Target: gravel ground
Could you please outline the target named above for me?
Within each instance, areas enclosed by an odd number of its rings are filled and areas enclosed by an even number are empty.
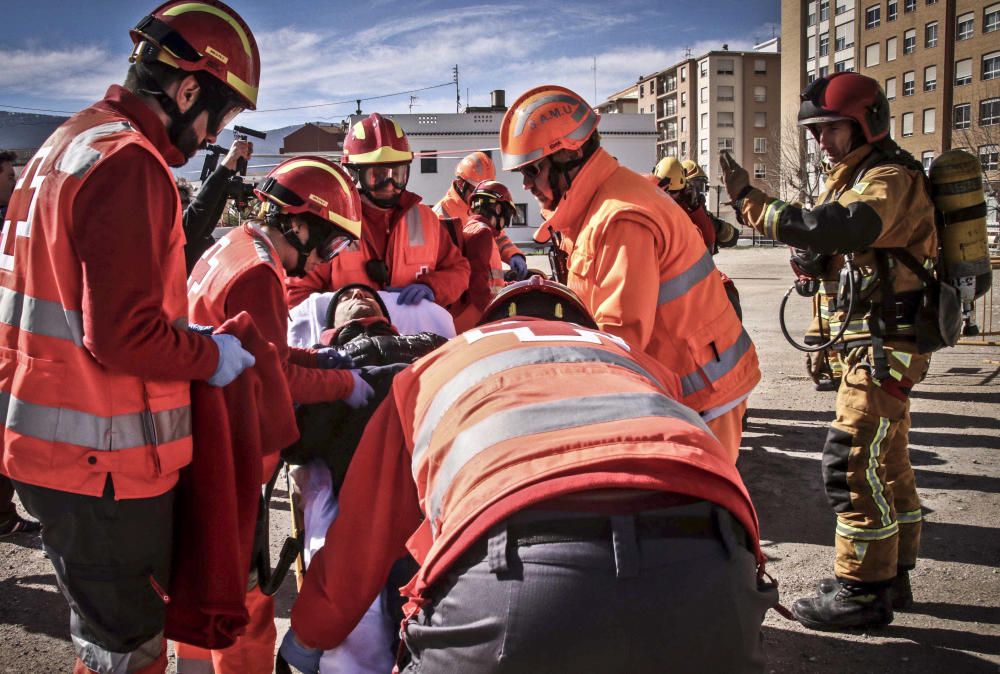
[[[996,461],[1000,447],[1000,348],[962,345],[935,355],[929,375],[912,395],[911,455],[926,516],[921,561],[912,576],[916,605],[883,630],[837,634],[811,632],[770,612],[764,628],[770,672],[814,673],[997,672],[1000,668],[1000,544],[1000,475]],[[785,250],[737,248],[721,252],[716,263],[736,281],[741,293],[746,325],[760,353],[764,378],[750,401],[750,422],[738,464],[757,506],[771,574],[779,581],[784,605],[812,591],[815,580],[831,574],[834,519],[826,503],[820,472],[820,452],[832,412],[834,393],[816,393],[803,368],[803,356],[783,341],[776,318],[779,301],[791,279]],[[67,611],[36,536],[0,541],[0,673],[69,671],[71,660]],[[279,487],[272,503],[272,560],[288,529],[288,494]],[[295,581],[287,579],[278,596],[278,634],[285,632]],[[808,302],[794,297],[789,318],[793,333],[802,331],[807,323]],[[1000,299],[991,320],[1000,331]],[[543,258],[534,258],[530,266],[548,268]]]

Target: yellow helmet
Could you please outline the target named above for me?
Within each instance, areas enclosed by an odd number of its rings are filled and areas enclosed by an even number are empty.
[[[694,161],[690,159],[685,159],[680,161],[685,173],[686,180],[689,181],[696,179],[703,179],[707,180],[707,176],[699,165]]]
[[[675,157],[665,157],[659,161],[653,169],[653,173],[659,180],[659,186],[662,188],[672,192],[682,190],[686,184],[685,172],[680,160]]]

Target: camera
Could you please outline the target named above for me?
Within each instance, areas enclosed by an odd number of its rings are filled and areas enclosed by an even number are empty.
[[[226,198],[232,200],[237,209],[244,210],[254,195],[254,185],[243,180],[246,174],[247,164],[246,160],[241,158],[237,161],[236,174],[229,179],[226,189]],[[215,171],[218,166],[220,156],[224,155],[228,150],[220,145],[210,144],[206,146],[207,150],[199,179],[203,182]],[[249,135],[261,139],[266,139],[266,133],[245,127],[234,126],[234,140],[246,140]]]

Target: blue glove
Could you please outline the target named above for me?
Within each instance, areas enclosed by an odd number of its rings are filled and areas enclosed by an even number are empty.
[[[214,333],[215,329],[213,326],[208,326],[197,324],[192,323],[188,323],[187,329],[192,332],[206,336],[210,336]]]
[[[397,304],[402,305],[415,305],[423,300],[427,300],[431,302],[435,302],[435,295],[431,288],[425,284],[419,283],[414,283],[406,286],[400,291],[397,300]]]
[[[325,347],[317,350],[317,367],[321,369],[350,369],[355,366],[351,357],[342,353],[335,348],[331,347]]]
[[[354,386],[350,395],[344,402],[353,409],[357,409],[366,405],[374,394],[373,388],[362,378],[359,370],[355,369],[350,371],[354,381]]]
[[[286,633],[279,649],[279,654],[287,663],[305,674],[318,674],[323,650],[309,648],[298,642],[293,632],[290,628]]]
[[[229,334],[218,334],[210,337],[219,349],[219,358],[216,371],[206,382],[213,386],[224,387],[230,383],[247,368],[255,364],[255,357],[243,348],[238,338]]]
[[[525,257],[520,254],[516,254],[511,257],[508,263],[511,270],[515,272],[517,280],[523,280],[527,278],[528,274],[528,269]]]

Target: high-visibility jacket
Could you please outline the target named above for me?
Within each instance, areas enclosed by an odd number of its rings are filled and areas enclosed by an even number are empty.
[[[614,336],[562,322],[533,319],[499,321],[463,333],[396,375],[390,394],[367,427],[340,495],[340,514],[329,529],[324,547],[315,555],[290,619],[297,637],[308,646],[329,648],[341,642],[383,586],[388,569],[406,544],[422,567],[407,589],[417,605],[470,546],[515,512],[576,492],[609,489],[662,491],[710,501],[728,510],[745,529],[760,561],[758,526],[752,502],[729,455],[695,412],[678,402],[678,377]]]
[[[84,345],[83,268],[72,242],[75,197],[95,170],[125,148],[139,146],[157,160],[173,186],[172,173],[154,144],[121,112],[96,106],[79,113],[58,129],[28,164],[20,181],[34,190],[26,221],[5,227],[0,276],[0,393],[4,422],[2,450],[5,472],[18,480],[68,492],[100,496],[110,473],[117,498],[140,498],[160,495],[175,486],[178,470],[191,461],[192,448],[189,380],[147,380],[102,366]],[[187,328],[183,230],[177,189],[167,197],[178,204],[168,237],[151,236],[151,254],[164,271],[161,316],[176,327]],[[137,221],[135,227],[150,227],[157,224]],[[115,208],[114,195],[109,195],[108,208]]]
[[[535,237],[546,238],[548,225],[563,234],[562,246],[568,253],[568,284],[581,298],[602,330],[618,335],[681,376],[684,403],[712,420],[748,396],[761,377],[755,347],[727,297],[721,277],[700,235],[680,206],[647,180],[624,167],[601,148],[586,163],[557,207]]]
[[[493,228],[474,214],[466,223],[461,234],[461,250],[471,266],[469,285],[469,289],[458,302],[448,308],[454,317],[456,332],[462,332],[474,326],[491,300],[504,286],[504,274]]]
[[[451,185],[448,192],[434,207],[434,211],[442,218],[453,218],[460,221],[460,229],[464,228],[471,215],[469,204],[464,201]],[[497,246],[501,260],[508,264],[514,255],[524,255],[522,251],[512,242],[505,231],[501,231],[495,235]]]

